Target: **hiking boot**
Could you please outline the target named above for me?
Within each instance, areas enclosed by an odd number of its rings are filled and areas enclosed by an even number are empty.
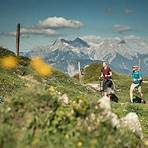
[[[141,103],[145,104],[147,102],[145,100],[141,99]]]
[[[133,101],[129,100],[129,103],[135,103]]]

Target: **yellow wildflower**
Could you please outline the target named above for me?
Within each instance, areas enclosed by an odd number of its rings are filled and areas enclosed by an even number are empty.
[[[82,142],[78,142],[77,145],[78,147],[82,147]]]
[[[12,56],[5,56],[7,57],[3,57],[1,60],[1,66],[4,68],[11,69],[16,67],[17,65],[17,61],[16,57]]]
[[[53,70],[52,66],[49,65],[44,62],[42,58],[35,57],[37,58],[33,58],[31,61],[31,66],[35,69],[37,73],[43,76],[47,76],[51,75]]]
[[[144,143],[147,147],[148,145],[148,140],[145,140]]]
[[[51,92],[55,92],[55,87],[51,86],[49,88],[50,93]]]

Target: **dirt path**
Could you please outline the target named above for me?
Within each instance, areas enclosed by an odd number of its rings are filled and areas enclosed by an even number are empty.
[[[33,76],[29,75],[25,76],[19,76],[19,78],[20,78],[27,81],[27,83],[25,84],[27,87],[31,87],[33,85],[37,85],[41,84],[41,83],[34,79]]]

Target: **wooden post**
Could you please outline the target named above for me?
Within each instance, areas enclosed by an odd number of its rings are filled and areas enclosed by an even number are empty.
[[[141,61],[139,57],[139,69],[141,66]]]
[[[16,37],[16,52],[17,56],[19,56],[19,52],[20,42],[20,24],[17,24]]]
[[[78,62],[78,66],[79,76],[79,80],[81,83],[81,71],[80,62]]]

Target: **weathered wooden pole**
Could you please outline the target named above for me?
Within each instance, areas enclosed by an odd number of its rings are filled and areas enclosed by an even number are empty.
[[[139,65],[138,63],[140,69],[141,66],[141,61],[139,57]]]
[[[20,42],[20,24],[17,24],[16,37],[16,52],[17,56],[19,56],[19,52]]]
[[[79,80],[81,83],[81,71],[80,62],[78,62],[78,66],[79,76]]]

